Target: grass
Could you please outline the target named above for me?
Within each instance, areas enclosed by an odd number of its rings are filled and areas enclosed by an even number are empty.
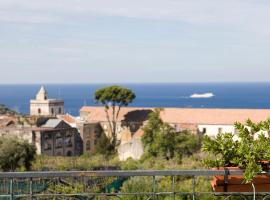
[[[132,170],[150,170],[148,169],[157,170],[164,170],[187,169],[200,169],[204,168],[201,161],[203,156],[199,153],[197,153],[192,156],[183,158],[181,163],[176,159],[167,160],[162,158],[149,158],[136,161],[132,159],[129,159],[125,161],[120,161],[116,156],[108,159],[101,155],[85,155],[78,157],[60,157],[40,156],[42,155],[37,156],[32,166],[32,171],[59,171],[82,170],[87,170],[110,169],[115,168],[113,169]]]
[[[117,157],[112,157],[108,159],[101,155],[85,155],[78,157],[59,157],[37,156],[32,169],[36,171],[42,171],[46,170],[53,171],[85,170],[104,169],[109,167],[113,167],[124,170],[150,170],[148,169],[157,170],[198,169],[203,169],[204,167],[201,161],[204,156],[202,153],[196,153],[191,156],[183,158],[180,164],[177,159],[167,160],[160,158],[148,158],[137,161],[130,159],[121,163]],[[129,180],[125,181],[121,188],[121,192],[148,192],[152,191],[152,177],[131,177]],[[175,191],[188,192],[192,191],[192,177],[181,177],[176,177],[176,182]],[[196,177],[196,192],[211,192],[212,190],[210,183],[211,177]],[[156,181],[157,191],[172,191],[172,177],[157,177]],[[54,189],[61,193],[64,191],[73,192],[78,189],[80,191],[81,184],[79,187],[66,187],[62,186]],[[211,195],[200,195],[195,199],[208,200],[218,200],[224,198]],[[135,196],[123,196],[123,199],[128,200],[133,200],[145,199],[145,196],[141,197]],[[185,200],[192,200],[192,195],[184,195],[182,196],[178,196],[174,199]],[[160,196],[159,199],[171,199],[171,196]],[[237,196],[230,199],[239,199]]]

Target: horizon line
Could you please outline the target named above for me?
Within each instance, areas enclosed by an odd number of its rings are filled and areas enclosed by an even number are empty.
[[[207,81],[209,82],[205,81],[198,82],[194,81],[196,82],[95,82],[91,83],[83,82],[74,83],[62,82],[56,83],[58,82],[39,83],[0,83],[0,85],[113,85],[130,84],[134,85],[149,84],[149,85],[152,84],[261,84],[265,83],[269,84],[270,82],[270,81]]]

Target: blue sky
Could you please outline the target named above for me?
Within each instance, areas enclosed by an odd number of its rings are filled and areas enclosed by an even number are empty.
[[[196,82],[248,82],[269,81],[270,65],[270,28],[269,24],[270,14],[270,1],[264,0],[109,0],[0,0],[0,66],[1,76],[0,83],[90,83],[113,82]]]

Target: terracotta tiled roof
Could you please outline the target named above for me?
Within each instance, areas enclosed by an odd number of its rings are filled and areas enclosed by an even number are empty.
[[[71,123],[76,123],[76,120],[74,116],[73,118],[73,116],[69,114],[64,114],[66,115],[58,115],[57,118],[63,120],[68,123],[73,124]]]
[[[259,122],[260,121],[265,120],[270,117],[270,109],[201,109],[179,108],[165,108],[161,113],[161,117],[165,122],[172,123],[198,124],[218,124],[231,125],[235,123],[236,121],[241,122],[245,122],[248,118],[255,122]],[[103,107],[82,107],[80,111],[82,116],[87,116],[85,120],[93,122],[107,121],[105,112]],[[130,115],[131,112],[136,112],[136,116],[140,116],[140,112],[143,115],[154,109],[152,108],[145,108],[127,107],[123,107],[119,115],[119,121],[125,120],[126,116]],[[144,115],[141,121],[146,120]]]

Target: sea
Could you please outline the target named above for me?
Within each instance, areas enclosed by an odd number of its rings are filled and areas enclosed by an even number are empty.
[[[270,83],[158,83],[142,84],[117,84],[131,89],[135,92],[136,98],[130,106],[135,107],[163,107],[192,108],[226,108],[224,109],[235,108],[263,109],[270,108]],[[59,98],[65,100],[65,112],[75,116],[79,116],[79,111],[82,106],[98,106],[94,100],[94,94],[97,89],[108,86],[113,84],[45,84],[46,89],[50,98]],[[30,99],[34,99],[41,86],[40,84],[18,84],[6,85],[0,85],[0,103],[23,114],[29,114],[29,103]]]

